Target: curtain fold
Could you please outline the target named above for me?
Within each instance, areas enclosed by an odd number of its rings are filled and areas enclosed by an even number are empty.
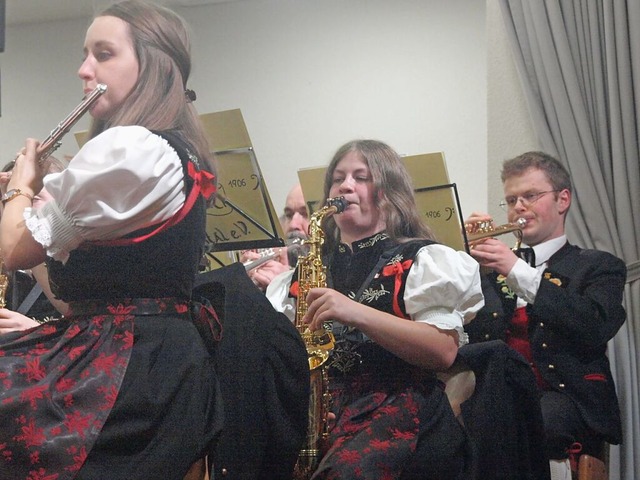
[[[640,459],[635,460],[635,452],[640,451],[640,393],[638,388],[640,332],[640,189],[639,127],[640,99],[640,29],[631,27],[640,24],[640,3],[635,0],[498,0],[534,128],[544,151],[558,157],[571,173],[575,198],[567,221],[567,233],[572,242],[584,247],[608,251],[623,259],[629,268],[625,294],[626,322],[610,344],[608,350],[622,410],[624,445],[610,447],[610,480],[640,478]]]

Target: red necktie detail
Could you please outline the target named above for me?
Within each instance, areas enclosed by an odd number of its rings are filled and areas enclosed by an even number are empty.
[[[533,355],[528,334],[528,328],[529,318],[525,307],[520,307],[515,310],[507,334],[507,344],[518,352],[524,357],[531,367],[535,375],[537,383],[540,388],[544,389],[548,386],[535,365],[533,361]]]

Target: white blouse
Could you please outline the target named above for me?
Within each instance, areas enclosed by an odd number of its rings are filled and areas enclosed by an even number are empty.
[[[26,208],[24,214],[27,228],[31,231],[34,239],[45,247],[48,255],[63,262],[67,260],[70,252],[85,241],[113,239],[171,218],[181,207],[185,200],[183,171],[180,159],[174,149],[161,137],[140,126],[124,126],[109,129],[87,142],[62,172],[49,174],[44,179],[44,188],[53,199],[40,207]]]
[[[468,344],[468,336],[464,331],[463,326],[470,322],[484,303],[479,274],[479,263],[469,255],[440,244],[426,245],[419,250],[407,276],[404,299],[406,309],[412,320],[431,324],[443,330],[457,330],[460,345]],[[285,313],[291,321],[295,321],[295,307],[294,300],[288,296],[289,288],[294,270],[283,273],[274,278],[266,290],[266,295],[276,310]]]
[[[517,306],[521,307],[535,302],[536,295],[541,283],[543,274],[546,269],[549,258],[567,243],[567,238],[565,234],[561,236],[544,242],[533,247],[535,255],[536,263],[535,267],[531,266],[522,259],[518,259],[506,277],[506,284],[517,296]]]

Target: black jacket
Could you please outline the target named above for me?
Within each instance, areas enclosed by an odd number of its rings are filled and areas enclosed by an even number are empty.
[[[224,427],[216,448],[211,454],[214,477],[232,480],[267,479],[285,479],[290,477],[306,433],[310,383],[306,349],[298,332],[285,315],[276,311],[260,290],[251,282],[242,264],[236,263],[198,276],[193,300],[204,297],[214,306],[222,323],[221,337],[215,353],[217,370],[224,406]]]
[[[528,332],[535,365],[550,388],[568,395],[576,404],[586,423],[609,443],[619,444],[622,438],[620,412],[614,384],[606,352],[607,344],[623,324],[626,317],[622,302],[627,270],[622,260],[606,252],[584,249],[567,244],[550,258],[534,302],[526,307],[529,319]],[[482,278],[486,305],[466,327],[471,343],[499,339],[505,340],[508,326],[516,306],[516,301],[498,280],[494,272]]]
[[[544,429],[534,373],[521,355],[500,340],[491,341],[465,345],[459,349],[457,361],[474,371],[476,382],[474,392],[470,398],[461,405],[462,418],[472,440],[478,479],[545,480],[550,479],[549,464],[544,447]]]

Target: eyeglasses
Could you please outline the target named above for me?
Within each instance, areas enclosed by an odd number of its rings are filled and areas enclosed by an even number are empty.
[[[524,207],[528,207],[533,204],[537,202],[543,195],[550,193],[558,192],[561,190],[549,190],[551,191],[535,192],[531,192],[518,196],[509,196],[507,197],[499,203],[499,206],[505,210],[509,209],[514,208],[518,201],[520,201]]]

